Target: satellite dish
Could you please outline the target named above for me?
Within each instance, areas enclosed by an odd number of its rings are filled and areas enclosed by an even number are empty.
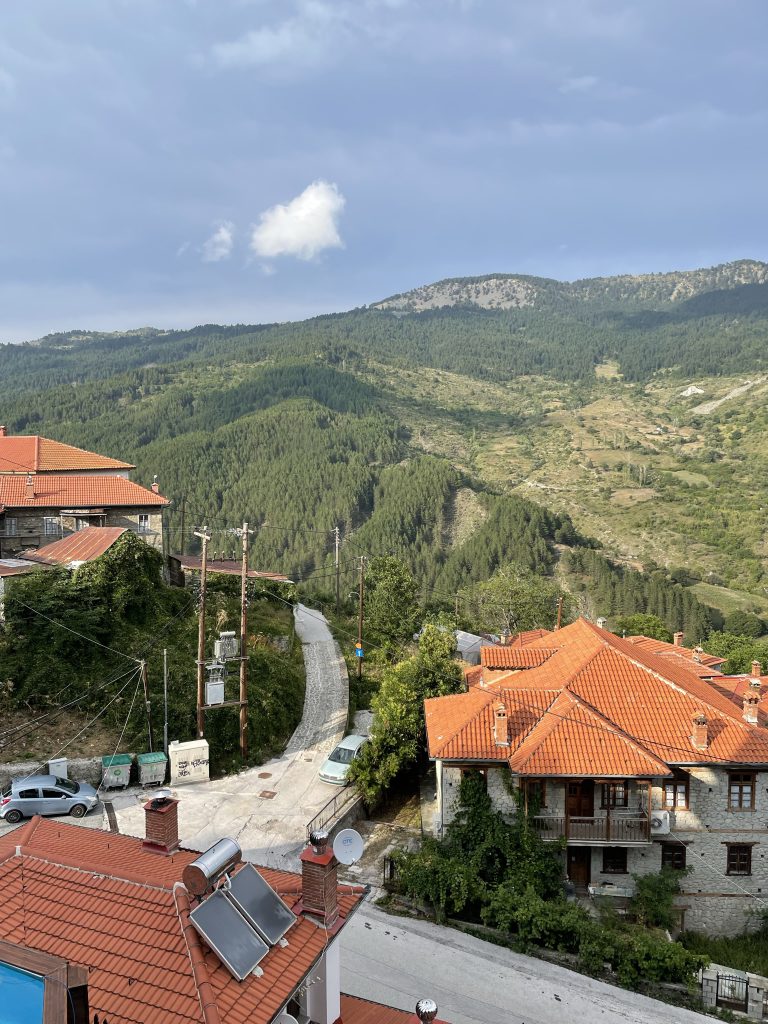
[[[298,1024],[297,1019],[293,1016],[287,1013],[283,1013],[278,1019],[277,1024]]]
[[[362,856],[364,849],[364,843],[362,838],[359,833],[352,829],[343,829],[338,833],[333,842],[333,851],[336,858],[339,862],[346,865],[350,865],[357,862]]]

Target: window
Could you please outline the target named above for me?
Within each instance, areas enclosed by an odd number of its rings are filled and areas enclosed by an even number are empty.
[[[42,793],[43,799],[58,799],[67,798],[67,794],[64,793],[56,789],[43,789]]]
[[[13,537],[17,536],[17,519],[6,517],[4,520],[4,531],[6,537]]]
[[[627,874],[627,852],[626,848],[612,847],[605,847],[603,850],[603,873]]]
[[[689,776],[686,772],[674,772],[674,778],[664,781],[664,807],[673,810],[689,809]]]
[[[749,845],[740,845],[728,844],[727,849],[727,874],[732,875],[751,875],[751,867],[752,847]]]
[[[28,789],[18,792],[18,799],[37,799],[39,795],[38,789]]]
[[[149,514],[138,514],[138,533],[150,533],[150,518]]]
[[[661,867],[676,870],[684,870],[686,866],[686,847],[681,843],[668,843],[661,843]]]
[[[755,774],[748,772],[730,772],[729,777],[729,791],[728,806],[731,811],[754,810],[755,783]]]
[[[602,784],[601,790],[602,794],[601,804],[601,808],[628,807],[628,785],[626,781],[620,781],[618,782],[606,783]]]
[[[45,536],[59,536],[59,520],[54,517],[44,517],[44,532]]]
[[[546,784],[544,780],[538,779],[529,779],[525,781],[525,788],[526,798],[530,807],[534,809],[538,809],[546,807]]]

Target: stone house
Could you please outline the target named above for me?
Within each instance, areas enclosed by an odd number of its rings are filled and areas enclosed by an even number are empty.
[[[0,426],[0,558],[13,556],[26,549],[41,548],[88,526],[127,528],[137,533],[150,545],[163,550],[163,510],[168,504],[156,485],[146,488],[129,480],[129,473],[134,467],[126,463],[39,436],[8,436],[5,427]]]
[[[580,619],[569,626],[487,654],[480,660],[499,666],[484,673],[472,668],[467,693],[428,700],[425,705],[429,752],[436,765],[438,810],[436,825],[442,829],[455,815],[462,773],[480,769],[496,807],[511,812],[520,798],[528,805],[536,829],[545,840],[565,840],[564,873],[579,892],[620,897],[631,895],[634,875],[655,872],[663,867],[687,868],[678,905],[683,926],[728,935],[758,924],[768,891],[768,721],[763,705],[765,683],[756,664],[754,677],[726,677],[711,663],[701,675],[703,660],[686,657],[684,650],[670,657]]]

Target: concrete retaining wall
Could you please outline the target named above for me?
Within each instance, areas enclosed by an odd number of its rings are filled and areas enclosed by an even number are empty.
[[[96,787],[100,784],[102,775],[101,757],[83,759],[73,759],[68,762],[67,774],[69,778],[86,782]],[[33,761],[5,763],[0,764],[0,787],[4,790],[9,786],[12,780],[34,774],[45,774],[48,770],[47,764]]]

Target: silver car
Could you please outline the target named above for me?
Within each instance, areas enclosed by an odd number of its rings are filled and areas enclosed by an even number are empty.
[[[324,782],[343,786],[347,784],[347,776],[350,768],[362,748],[368,741],[368,737],[359,735],[351,735],[344,738],[324,763],[319,772],[319,778]]]
[[[0,801],[0,818],[11,824],[19,822],[22,818],[37,815],[45,816],[67,814],[79,819],[99,803],[98,792],[89,784],[51,775],[34,775],[11,781],[11,787],[3,792]]]

